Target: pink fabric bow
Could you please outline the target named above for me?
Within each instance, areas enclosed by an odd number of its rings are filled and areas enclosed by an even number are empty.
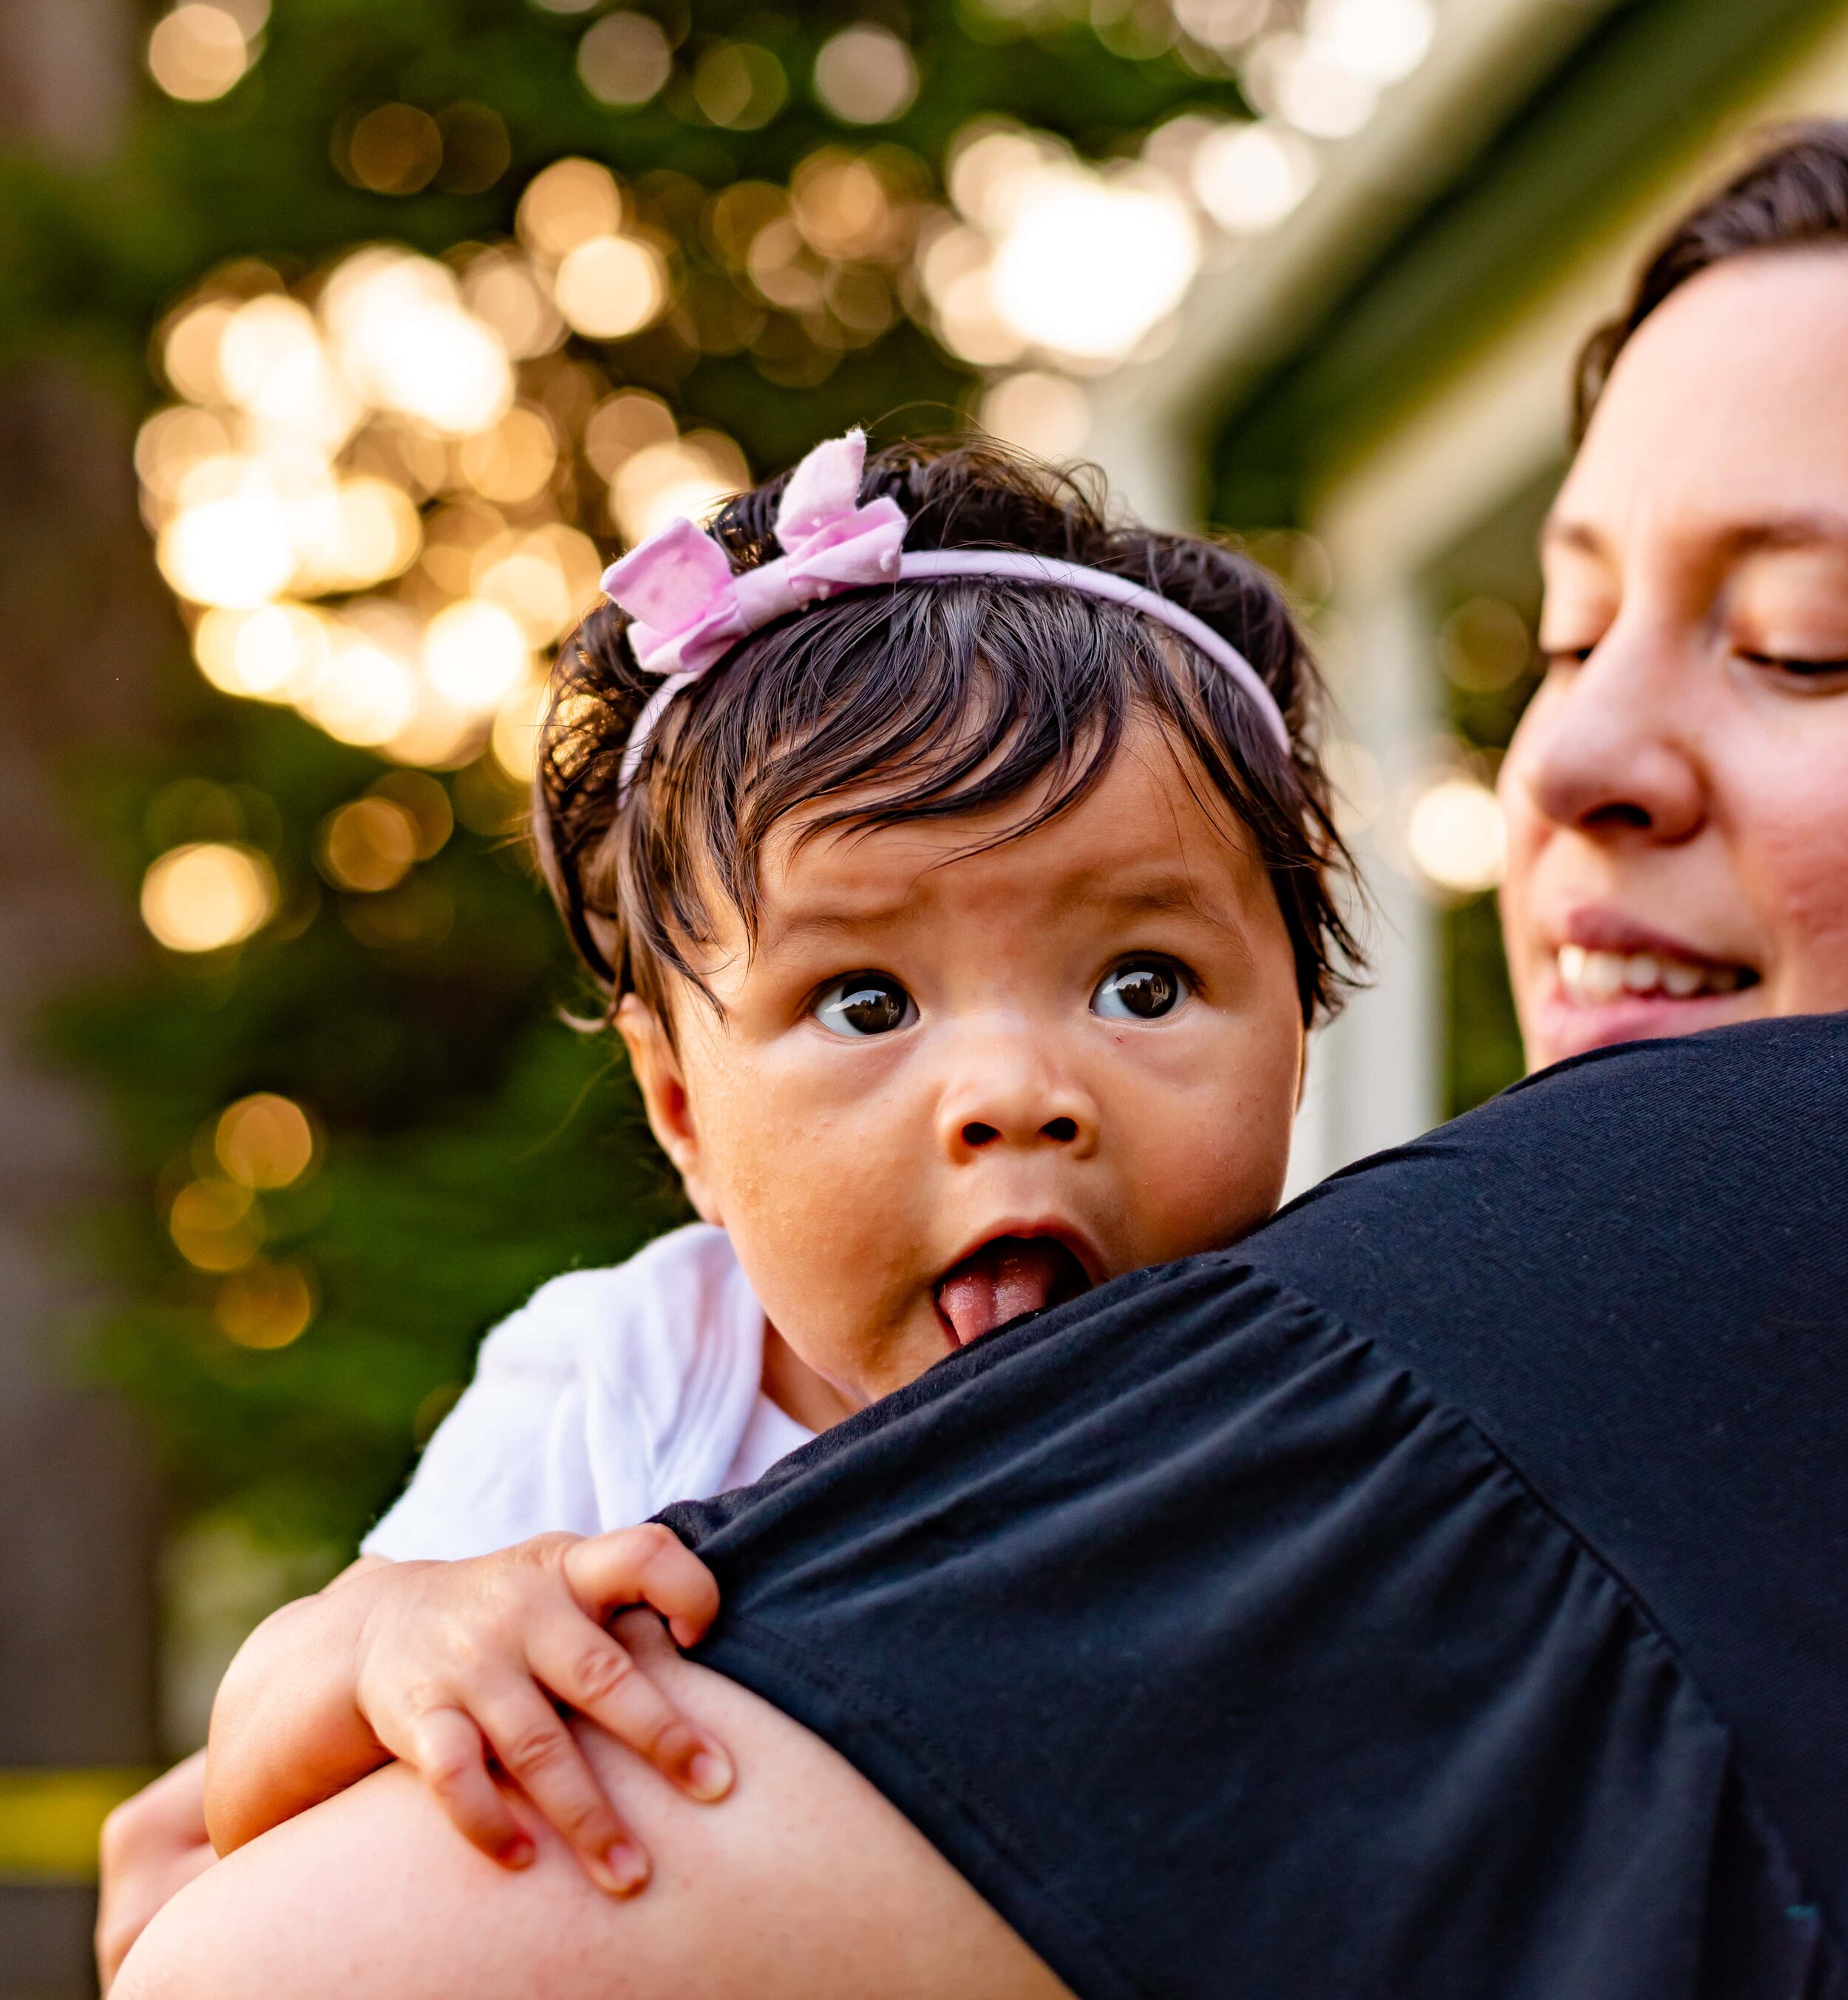
[[[863,506],[858,501],[866,446],[865,432],[857,429],[813,448],[793,470],[779,505],[775,529],[784,555],[737,575],[719,544],[688,519],[679,518],[610,567],[601,580],[604,592],[632,618],[629,638],[638,662],[646,672],[693,679],[705,672],[738,641],[792,610],[845,589],[895,579],[908,519],[895,501],[883,496]]]

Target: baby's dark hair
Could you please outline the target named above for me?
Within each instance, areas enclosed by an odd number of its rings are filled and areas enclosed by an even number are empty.
[[[895,445],[869,457],[860,498],[890,495],[909,517],[907,551],[976,547],[1028,551],[1110,571],[1156,589],[1230,640],[1266,682],[1291,727],[1287,755],[1246,693],[1204,655],[1130,609],[1052,586],[981,578],[897,582],[819,602],[761,630],[667,705],[625,789],[622,772],[632,728],[658,679],[640,669],[627,641],[627,614],[601,603],[560,650],[535,783],[534,830],[542,865],[575,946],[614,1005],[632,990],[667,1019],[667,970],[702,988],[692,956],[714,936],[706,896],[716,887],[754,933],[764,842],[792,811],[839,801],[806,820],[805,834],[958,818],[1031,800],[997,839],[1018,837],[1078,802],[1108,769],[1130,719],[1145,714],[1249,828],[1288,927],[1305,1022],[1334,1010],[1361,960],[1339,899],[1354,870],[1333,820],[1329,783],[1313,747],[1319,681],[1281,590],[1260,566],[1219,543],[1110,522],[1094,480],[1034,463],[988,441]],[[732,501],[711,529],[737,572],[778,555],[774,523],[785,474]]]

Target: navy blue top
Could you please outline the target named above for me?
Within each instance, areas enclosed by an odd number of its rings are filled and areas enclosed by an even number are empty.
[[[1326,1182],[1236,1250],[1140,1274],[979,1342],[789,1459],[757,1486],[667,1516],[718,1571],[726,1608],[700,1655],[819,1732],[857,1765],[1086,2000],[1222,2000],[1235,1993],[1364,2000],[1630,2000],[1848,1993],[1848,1018],[1781,1021],[1599,1053],[1547,1072],[1467,1118]]]

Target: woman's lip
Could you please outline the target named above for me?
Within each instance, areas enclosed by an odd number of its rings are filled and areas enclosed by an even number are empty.
[[[1538,999],[1528,1026],[1544,1062],[1556,1061],[1597,1048],[1635,1040],[1696,1033],[1758,1012],[1749,988],[1728,994],[1704,994],[1685,998],[1624,993],[1604,1002],[1590,1003],[1569,998],[1554,979]]]
[[[1586,906],[1572,911],[1559,925],[1549,945],[1555,954],[1564,946],[1573,945],[1587,951],[1606,951],[1626,955],[1652,954],[1701,967],[1731,967],[1749,970],[1746,962],[1708,951],[1680,938],[1638,922],[1622,912],[1594,906]]]

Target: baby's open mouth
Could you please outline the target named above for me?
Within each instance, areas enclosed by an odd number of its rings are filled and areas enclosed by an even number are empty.
[[[963,1346],[1009,1322],[1076,1297],[1090,1289],[1090,1280],[1075,1253],[1064,1243],[1048,1236],[1007,1236],[993,1238],[953,1266],[939,1280],[934,1290],[937,1305],[957,1345]]]

